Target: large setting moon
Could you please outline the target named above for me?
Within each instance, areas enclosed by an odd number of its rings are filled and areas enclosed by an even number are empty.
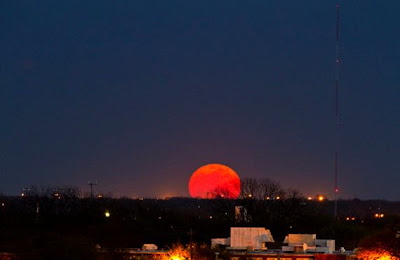
[[[229,167],[221,164],[209,164],[201,167],[194,172],[191,177],[189,183],[189,192],[191,197],[198,198],[224,198],[235,199],[239,196],[240,192],[240,181],[239,177],[235,171]]]

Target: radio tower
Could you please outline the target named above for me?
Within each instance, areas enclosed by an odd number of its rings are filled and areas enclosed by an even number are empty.
[[[336,13],[337,11],[336,18],[336,60],[335,93],[335,112],[336,126],[335,130],[336,134],[335,144],[334,161],[334,195],[335,199],[334,206],[334,217],[337,218],[337,210],[338,194],[339,190],[338,185],[338,140],[340,127],[339,106],[339,72],[341,60],[340,59],[340,11],[339,0],[338,0],[336,6]]]

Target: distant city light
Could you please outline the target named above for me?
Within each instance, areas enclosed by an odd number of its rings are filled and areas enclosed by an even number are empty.
[[[278,196],[277,195],[276,200],[280,200],[280,196]]]
[[[312,200],[312,197],[308,197],[307,200],[310,200],[308,201]]]
[[[321,195],[320,194],[317,198],[319,202],[320,200],[320,202],[325,200],[325,197]]]
[[[384,214],[380,213],[376,213],[375,216],[375,218],[383,218],[384,216]]]

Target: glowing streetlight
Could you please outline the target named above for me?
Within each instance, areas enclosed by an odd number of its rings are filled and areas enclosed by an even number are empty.
[[[317,200],[321,202],[325,200],[325,197],[321,195],[319,195],[317,199],[319,199]]]
[[[110,217],[110,213],[107,209],[104,214],[106,218],[109,218]]]

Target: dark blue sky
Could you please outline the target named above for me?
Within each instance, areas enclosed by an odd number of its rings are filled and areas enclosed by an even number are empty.
[[[75,184],[87,190],[87,180],[98,180],[98,190],[116,195],[144,196],[188,195],[187,184],[192,172],[203,164],[214,162],[224,163],[236,170],[241,177],[269,177],[288,187],[299,188],[306,196],[318,193],[332,194],[333,183],[335,42],[336,1],[305,1],[187,1],[49,1],[1,1],[0,10],[0,193],[17,194],[24,187],[34,184]],[[342,197],[400,199],[399,133],[400,129],[400,33],[400,1],[349,0],[342,3],[342,89],[340,97],[342,128],[339,139],[339,183]]]

